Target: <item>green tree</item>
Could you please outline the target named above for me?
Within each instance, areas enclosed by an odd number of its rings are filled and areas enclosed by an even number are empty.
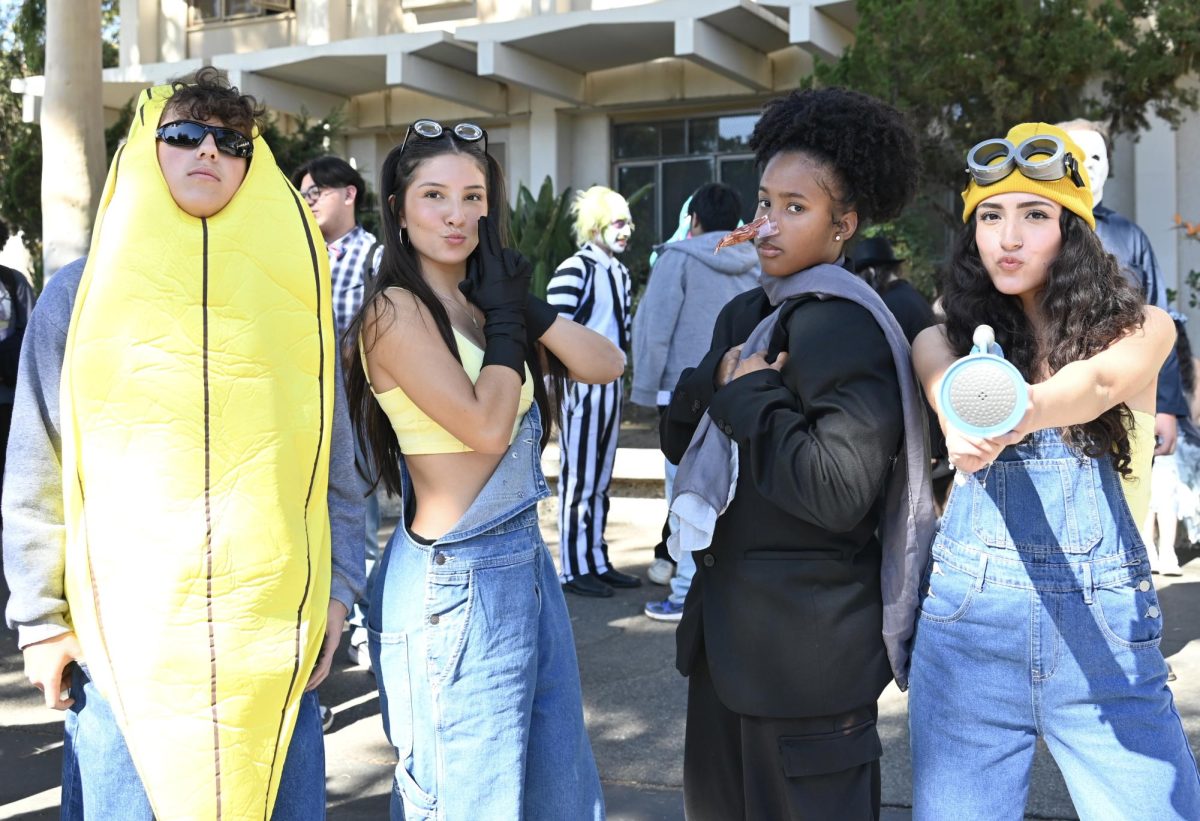
[[[1108,121],[1116,133],[1144,130],[1150,110],[1174,125],[1198,103],[1197,87],[1179,82],[1194,70],[1200,46],[1200,4],[1193,0],[907,0],[858,0],[859,21],[855,42],[836,63],[818,65],[814,77],[819,83],[845,85],[883,98],[909,115],[920,137],[924,161],[923,184],[918,206],[894,225],[880,227],[918,260],[915,280],[926,279],[945,244],[947,229],[958,223],[965,154],[970,147],[985,138],[1003,136],[1011,125],[1024,121],[1052,122],[1081,116]]]

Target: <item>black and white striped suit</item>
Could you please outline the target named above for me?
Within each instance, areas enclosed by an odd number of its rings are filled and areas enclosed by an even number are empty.
[[[561,580],[565,582],[583,574],[602,574],[610,569],[604,532],[609,506],[608,494],[615,459],[623,393],[622,380],[602,385],[569,384],[563,404],[560,437],[561,465],[559,477]],[[630,333],[630,278],[625,266],[589,242],[559,266],[548,285],[547,301],[563,315],[607,337],[625,351]]]

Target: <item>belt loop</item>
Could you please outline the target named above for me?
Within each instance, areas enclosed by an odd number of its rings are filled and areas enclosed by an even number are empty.
[[[986,570],[989,556],[986,554],[981,554],[977,572],[977,577],[975,583],[976,592],[981,592],[983,588],[986,574]]]
[[[1094,588],[1091,562],[1082,564],[1084,578],[1083,583],[1083,592],[1085,604],[1090,605],[1093,603],[1093,595]]]

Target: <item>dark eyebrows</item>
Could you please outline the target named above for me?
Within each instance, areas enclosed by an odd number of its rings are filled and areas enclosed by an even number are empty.
[[[1016,204],[1016,210],[1021,210],[1031,208],[1044,208],[1049,207],[1053,204],[1048,200],[1033,200]],[[980,204],[978,208],[993,211],[1000,211],[1004,209],[999,204],[986,202]]]
[[[806,200],[808,199],[805,194],[797,192],[780,192],[778,196],[784,199],[801,199]],[[760,186],[758,190],[759,194],[769,194],[770,192],[766,189]]]
[[[447,184],[435,181],[422,182],[415,187],[419,188],[450,188]],[[473,184],[464,187],[467,190],[486,190],[486,186],[482,184]]]

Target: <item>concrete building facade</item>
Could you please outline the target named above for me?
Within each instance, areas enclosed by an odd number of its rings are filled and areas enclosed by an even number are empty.
[[[654,188],[635,208],[637,226],[658,241],[672,232],[683,197],[701,183],[719,179],[737,187],[752,212],[756,183],[746,140],[763,101],[797,86],[817,59],[836,58],[852,41],[859,14],[851,0],[272,0],[120,0],[120,66],[104,70],[104,104],[112,115],[140,89],[210,64],[228,72],[230,80],[280,113],[320,117],[340,107],[346,120],[346,132],[332,150],[352,159],[368,180],[374,179],[385,155],[415,118],[476,122],[488,130],[490,143],[514,189],[521,183],[535,190],[548,175],[559,190],[602,182],[628,194],[651,182]],[[1177,289],[1190,269],[1200,269],[1200,245],[1173,229],[1175,214],[1200,222],[1200,114],[1192,114],[1177,132],[1158,119],[1140,139],[1118,138],[1112,157],[1114,176],[1106,188],[1105,203],[1136,220],[1150,235],[1169,283]],[[27,117],[36,118],[41,78],[31,78],[16,90],[25,91]]]

